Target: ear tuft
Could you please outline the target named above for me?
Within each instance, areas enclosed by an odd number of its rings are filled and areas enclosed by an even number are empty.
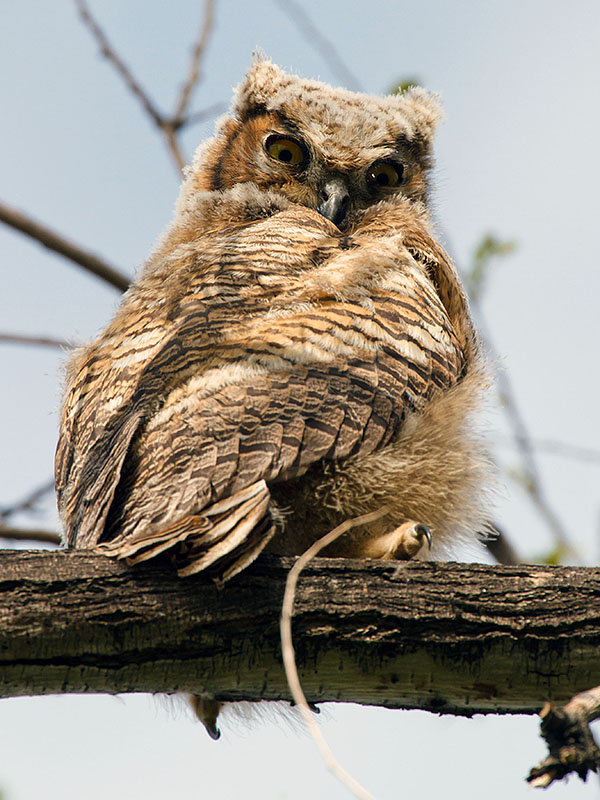
[[[294,78],[286,73],[280,68],[267,59],[262,50],[254,53],[252,62],[246,75],[235,91],[232,109],[244,119],[254,108],[268,108],[272,99],[284,88],[290,84]]]
[[[436,129],[444,114],[439,94],[430,92],[420,87],[412,87],[398,97],[398,103],[400,107],[412,123],[416,136],[427,144],[431,143]]]

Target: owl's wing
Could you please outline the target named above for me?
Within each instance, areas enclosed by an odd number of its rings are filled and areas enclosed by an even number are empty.
[[[215,296],[204,308],[197,296],[183,304],[172,327],[154,329],[152,322],[138,334],[144,344],[132,354],[111,361],[90,378],[95,356],[91,356],[73,383],[57,455],[57,474],[69,544],[84,547],[103,546],[108,553],[140,561],[177,545],[189,564],[181,571],[187,575],[217,562],[226,565],[224,578],[236,573],[258,554],[275,530],[267,512],[269,499],[268,482],[296,479],[317,462],[367,454],[386,444],[398,431],[407,412],[419,409],[437,392],[455,384],[465,371],[465,351],[433,282],[420,271],[410,269],[341,301],[321,274],[312,295],[302,298],[302,288],[278,295],[265,312],[265,286],[256,285],[258,300],[233,309],[215,326]]]
[[[459,344],[452,336],[441,305],[433,309],[410,298],[381,293],[370,308],[331,301],[308,313],[300,313],[258,325],[241,340],[227,342],[218,355],[219,366],[190,378],[168,395],[160,410],[150,418],[131,445],[101,538],[107,542],[107,551],[137,560],[152,556],[185,541],[187,563],[181,573],[196,572],[225,557],[235,558],[226,576],[238,571],[264,547],[275,529],[265,521],[269,496],[266,483],[300,477],[315,462],[367,454],[385,445],[399,429],[407,412],[421,408],[426,399],[457,381],[464,364]]]
[[[101,337],[90,345],[79,349],[71,358],[67,367],[68,389],[62,410],[60,431],[55,458],[55,481],[59,510],[65,524],[67,545],[88,548],[96,543],[114,496],[131,442],[147,415],[147,407],[152,388],[159,391],[164,382],[154,372],[165,360],[170,345],[169,328],[163,319],[143,312],[143,302],[129,294],[114,320]]]
[[[408,252],[425,270],[448,316],[449,321],[463,349],[467,360],[473,355],[478,346],[468,307],[468,300],[455,267],[446,254],[442,247],[419,227],[409,227],[403,237],[404,244]]]

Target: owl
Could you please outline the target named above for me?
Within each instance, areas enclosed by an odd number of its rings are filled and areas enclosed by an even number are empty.
[[[256,58],[235,94],[230,114],[218,123],[215,136],[201,146],[185,177],[172,222],[104,332],[69,360],[56,461],[56,489],[68,547],[94,549],[134,563],[166,553],[183,577],[205,570],[222,583],[240,572],[263,551],[297,555],[342,521],[380,508],[386,512],[375,521],[351,531],[328,548],[329,556],[393,559],[444,557],[458,540],[473,539],[488,519],[489,464],[475,420],[486,389],[486,371],[460,280],[451,261],[434,237],[428,207],[433,133],[441,114],[437,97],[417,87],[399,96],[373,97],[290,75],[264,58]]]

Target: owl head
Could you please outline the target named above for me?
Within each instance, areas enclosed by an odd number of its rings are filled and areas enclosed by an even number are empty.
[[[215,137],[200,148],[188,179],[197,191],[227,190],[243,183],[252,183],[260,188],[281,193],[291,202],[313,208],[342,229],[352,214],[396,194],[420,201],[426,200],[434,130],[442,114],[437,97],[419,88],[413,88],[401,95],[378,97],[331,87],[324,83],[288,74],[260,56],[254,62],[234,95],[231,113],[218,124]]]

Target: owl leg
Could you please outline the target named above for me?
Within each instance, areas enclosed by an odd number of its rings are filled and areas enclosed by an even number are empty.
[[[431,549],[431,533],[428,527],[424,524],[409,520],[388,533],[370,539],[362,546],[362,556],[367,558],[403,560],[412,559],[421,549],[426,540]]]

